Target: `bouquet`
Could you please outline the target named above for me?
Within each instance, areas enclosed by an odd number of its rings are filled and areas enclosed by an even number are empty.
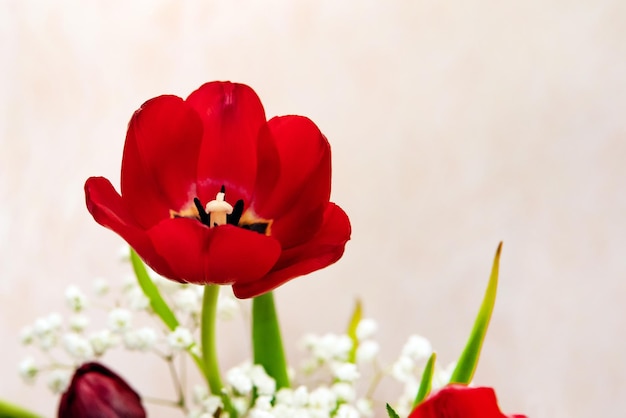
[[[485,294],[467,343],[458,360],[446,367],[440,365],[428,339],[416,334],[409,337],[397,360],[386,367],[379,362],[375,320],[364,317],[361,302],[357,302],[343,334],[306,335],[301,343],[307,358],[298,369],[287,363],[273,293],[283,283],[333,264],[341,258],[352,233],[349,218],[339,206],[329,201],[331,185],[331,155],[329,142],[310,119],[300,116],[266,117],[260,99],[249,86],[227,82],[209,82],[184,99],[166,94],[145,102],[130,119],[122,160],[120,193],[103,177],[90,177],[85,184],[86,206],[96,222],[120,235],[132,249],[124,251],[134,273],[133,279],[119,285],[100,280],[95,283],[93,298],[74,285],[66,289],[65,299],[71,313],[67,319],[55,313],[39,318],[21,332],[22,343],[42,351],[44,361],[27,357],[20,365],[20,374],[29,383],[45,375],[49,389],[59,395],[58,417],[146,417],[145,403],[155,402],[172,407],[171,416],[235,418],[329,417],[346,418],[371,417],[378,411],[391,417],[430,418],[507,417],[499,409],[493,388],[472,385],[472,381],[495,302],[501,244],[497,248]],[[128,383],[104,358],[115,347],[158,356],[170,369],[175,391],[171,399],[153,399]],[[216,321],[248,314],[251,327],[252,356],[223,373],[217,355]],[[378,400],[374,392],[384,377],[399,381],[404,389],[397,399]],[[91,331],[89,312],[92,302],[106,311],[106,327]],[[8,402],[0,402],[0,416],[33,417],[37,414]],[[184,362],[192,363],[203,379],[190,387],[184,372]],[[151,325],[137,328],[132,321],[142,315]],[[368,369],[372,378],[364,391],[359,383]],[[237,299],[252,299],[250,311],[246,313]]]

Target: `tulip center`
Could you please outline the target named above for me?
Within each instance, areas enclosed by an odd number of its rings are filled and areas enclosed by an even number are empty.
[[[197,219],[203,224],[210,228],[225,225],[233,225],[269,236],[271,228],[272,220],[268,220],[262,219],[254,215],[250,209],[244,213],[244,201],[240,199],[236,202],[234,206],[227,202],[225,198],[226,195],[225,186],[222,186],[220,190],[216,195],[215,199],[210,201],[204,206],[198,197],[193,198],[194,207],[193,209],[177,212],[172,211],[170,215],[174,218],[179,217],[193,218]]]

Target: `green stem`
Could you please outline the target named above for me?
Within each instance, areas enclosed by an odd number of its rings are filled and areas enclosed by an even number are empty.
[[[262,365],[270,377],[275,378],[277,389],[290,386],[287,370],[287,365],[277,316],[272,291],[253,299],[252,308],[252,335],[254,358],[254,363]]]
[[[216,347],[216,323],[217,301],[219,293],[219,285],[206,285],[204,290],[202,310],[201,329],[201,342],[202,356],[204,363],[204,374],[212,394],[216,396],[220,396],[224,405],[224,409],[228,412],[230,417],[237,418],[238,414],[224,390],[222,380],[221,380]]]
[[[223,387],[220,374],[217,356],[215,332],[217,303],[219,291],[219,286],[215,285],[206,285],[204,291],[202,311],[201,332],[201,345],[204,364],[205,377],[209,386],[211,393],[217,396],[221,396]]]

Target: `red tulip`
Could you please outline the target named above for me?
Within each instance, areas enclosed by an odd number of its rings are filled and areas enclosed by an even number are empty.
[[[117,193],[109,181],[101,177],[90,177],[85,185],[87,207],[97,222],[117,233],[129,243],[149,266],[160,274],[173,280],[198,284],[232,284],[235,294],[241,298],[249,298],[269,291],[293,278],[328,266],[340,258],[351,232],[349,219],[342,209],[329,201],[331,185],[331,155],[329,143],[312,121],[302,116],[274,117],[267,122],[262,104],[254,91],[246,85],[212,81],[200,87],[185,100],[175,96],[160,96],[146,102],[131,118],[126,138],[121,168],[121,194]]]
[[[112,371],[100,364],[91,362],[83,365],[77,369],[67,390],[61,397],[58,413],[58,418],[143,418],[147,416],[143,407],[139,396],[128,384]]]
[[[456,384],[452,384],[432,394],[423,402],[417,406],[409,416],[409,418],[527,418],[523,415],[504,415],[499,409],[495,393],[493,389],[488,387],[470,387]]]

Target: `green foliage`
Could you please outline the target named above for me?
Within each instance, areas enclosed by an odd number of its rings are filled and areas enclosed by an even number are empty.
[[[275,379],[277,389],[290,387],[289,377],[287,371],[287,366],[278,319],[276,312],[272,291],[253,299],[252,308],[252,332],[253,354],[254,364],[259,364],[264,367],[268,375]]]
[[[387,402],[386,407],[386,408],[389,418],[400,418],[399,416]]]
[[[436,359],[436,354],[437,353],[433,352],[428,360],[423,373],[420,384],[419,389],[413,404],[413,409],[426,398],[429,394],[431,390],[432,384],[432,379],[434,371],[434,367]]]
[[[355,305],[348,327],[347,334],[350,338],[352,342],[352,347],[349,354],[348,359],[349,362],[354,363],[356,362],[356,355],[359,341],[358,340],[356,331],[359,324],[362,318],[362,306],[361,301],[357,299]]]
[[[499,268],[499,263],[502,246],[502,241],[498,247],[495,255],[488,285],[479,311],[475,321],[474,326],[465,347],[451,376],[450,383],[470,384],[478,363],[482,346],[495,304],[498,280]]]

